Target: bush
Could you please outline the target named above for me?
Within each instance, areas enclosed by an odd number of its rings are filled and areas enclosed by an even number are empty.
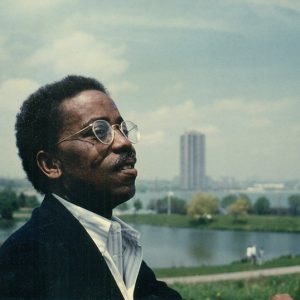
[[[160,214],[164,214],[167,213],[168,209],[168,198],[166,195],[166,197],[156,200],[152,199],[147,207],[147,208],[155,211]],[[186,201],[177,197],[172,196],[170,199],[171,207],[171,212],[174,214],[179,214],[183,215],[186,214]]]
[[[188,206],[187,210],[188,214],[199,220],[202,218],[206,218],[208,215],[212,215],[218,213],[218,199],[216,198],[212,195],[205,193],[199,193],[195,195],[194,195],[191,202]]]
[[[295,215],[300,215],[300,194],[297,194],[289,196],[288,200],[290,211],[291,214],[297,216]]]
[[[13,218],[13,211],[18,209],[19,207],[18,197],[14,191],[10,189],[5,189],[1,191],[0,192],[0,214],[3,219],[8,219],[8,220]]]
[[[228,195],[222,198],[221,205],[222,208],[227,208],[237,200],[238,196],[234,194],[229,194],[231,195]]]
[[[261,215],[265,215],[270,213],[270,203],[269,199],[263,196],[264,197],[259,197],[256,201],[253,208],[255,213]]]

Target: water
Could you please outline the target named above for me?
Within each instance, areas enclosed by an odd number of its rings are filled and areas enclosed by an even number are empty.
[[[147,225],[133,225],[141,234],[144,254],[144,258],[151,267],[195,266],[204,265],[216,265],[227,264],[242,259],[245,255],[247,245],[254,244],[258,247],[264,247],[264,258],[266,260],[288,254],[300,254],[300,233],[278,233],[256,232],[229,231],[213,230],[205,230],[185,228],[177,228],[159,227]],[[0,242],[3,242],[9,235],[23,224],[22,222],[17,222],[12,227],[0,229]]]
[[[241,259],[245,256],[246,249],[248,245],[253,244],[264,249],[264,259],[269,259],[289,254],[300,254],[300,233],[278,233],[256,232],[229,231],[213,230],[205,230],[182,228],[157,227],[148,225],[133,225],[142,234],[142,242],[145,260],[153,267],[191,266],[228,264]]]

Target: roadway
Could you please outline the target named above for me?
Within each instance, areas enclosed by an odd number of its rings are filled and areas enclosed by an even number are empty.
[[[190,276],[176,277],[160,278],[160,280],[164,281],[169,284],[178,283],[191,284],[202,283],[222,281],[237,280],[241,280],[271,276],[275,276],[291,274],[300,273],[300,265],[296,266],[265,269],[249,271],[235,272],[215,274]]]

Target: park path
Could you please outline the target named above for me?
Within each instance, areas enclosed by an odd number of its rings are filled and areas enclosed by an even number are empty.
[[[220,281],[239,280],[244,279],[257,278],[269,276],[285,275],[287,274],[300,273],[300,265],[297,266],[285,267],[266,269],[247,271],[238,272],[224,273],[207,275],[203,275],[189,276],[180,277],[160,278],[160,280],[164,281],[169,284],[178,283],[182,283],[189,284],[198,283],[215,282]]]

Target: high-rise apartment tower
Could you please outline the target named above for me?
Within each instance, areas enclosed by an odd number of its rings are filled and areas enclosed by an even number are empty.
[[[180,180],[181,188],[191,190],[205,189],[206,174],[205,159],[205,135],[197,131],[186,131],[180,138]]]

